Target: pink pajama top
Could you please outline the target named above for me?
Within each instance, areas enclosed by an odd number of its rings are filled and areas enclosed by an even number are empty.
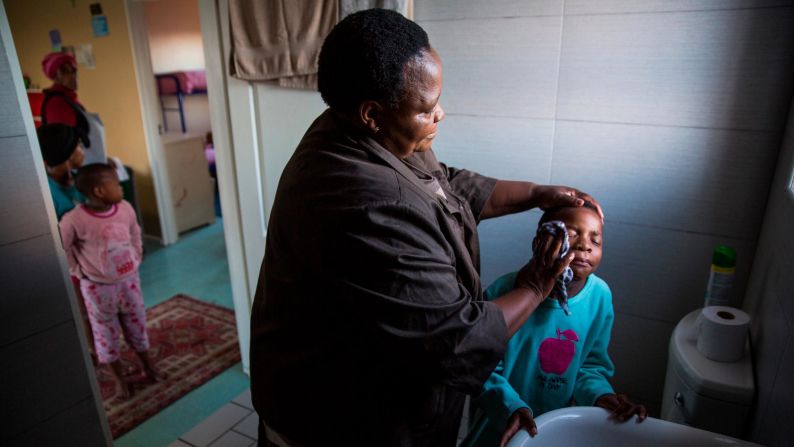
[[[132,206],[126,200],[112,206],[110,210],[100,213],[90,210],[84,205],[78,206],[64,215],[59,225],[63,244],[71,275],[81,278],[85,278],[98,283],[114,283],[136,274],[142,258],[142,247],[141,232]]]

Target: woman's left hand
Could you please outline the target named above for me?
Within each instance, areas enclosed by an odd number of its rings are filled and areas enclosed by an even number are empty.
[[[643,405],[633,403],[624,394],[607,394],[599,398],[596,402],[596,406],[604,408],[612,412],[610,417],[620,422],[625,422],[633,416],[637,414],[637,422],[641,422],[646,419],[647,415],[646,409]]]
[[[595,200],[592,196],[577,189],[565,186],[549,185],[544,185],[536,184],[532,192],[534,204],[544,211],[551,208],[566,206],[582,206],[586,200],[593,204],[596,208],[602,220],[605,218],[599,202]]]

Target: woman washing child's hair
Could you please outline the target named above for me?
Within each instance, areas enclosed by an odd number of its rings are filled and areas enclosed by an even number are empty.
[[[466,394],[478,392],[503,355],[507,341],[546,296],[570,259],[556,256],[561,244],[560,237],[544,237],[534,257],[518,275],[515,289],[491,302],[483,302],[477,222],[538,207],[581,205],[592,197],[573,188],[493,179],[468,170],[448,167],[437,160],[431,148],[445,114],[441,104],[443,73],[441,58],[420,26],[393,11],[373,8],[346,16],[327,36],[319,56],[318,83],[322,97],[329,107],[310,126],[282,173],[271,210],[265,254],[252,311],[251,330],[251,379],[253,403],[261,419],[259,441],[287,445],[338,445],[455,446]]]
[[[94,345],[99,363],[109,364],[117,380],[121,397],[128,397],[132,391],[122,375],[120,339],[121,332],[141,360],[144,371],[151,379],[160,380],[166,378],[155,367],[148,355],[149,343],[146,327],[146,318],[138,271],[142,256],[141,232],[133,208],[122,197],[122,190],[114,168],[106,164],[91,164],[79,170],[76,179],[76,187],[86,198],[86,202],[66,214],[60,224],[61,235],[71,274],[80,278],[80,288],[90,321],[94,339]]]

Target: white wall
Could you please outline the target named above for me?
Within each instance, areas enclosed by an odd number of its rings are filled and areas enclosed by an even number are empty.
[[[751,434],[754,440],[768,446],[791,445],[789,413],[794,404],[794,297],[789,276],[794,270],[794,234],[791,227],[794,222],[794,192],[790,191],[794,169],[794,101],[790,110],[786,135],[780,155],[760,238],[755,263],[745,299],[745,310],[755,316],[751,333],[753,343],[758,396]]]
[[[155,74],[178,71],[205,70],[205,61],[199,15],[198,0],[157,0],[144,2],[145,18],[151,56],[152,68]],[[202,134],[211,130],[209,108],[207,94],[185,96],[184,101],[184,112],[187,132]],[[169,128],[169,132],[181,132],[178,112],[168,111],[162,115]],[[164,96],[165,107],[177,108],[177,96]]]
[[[199,70],[204,69],[205,63],[199,17],[199,13],[197,0],[156,0],[144,2],[144,9],[152,61],[152,67],[155,73],[161,73],[184,70]]]
[[[598,1],[586,0],[490,1],[416,0],[415,20],[427,31],[445,66],[442,102],[447,114],[434,146],[440,160],[497,177],[576,186],[598,197],[605,209],[605,256],[599,273],[613,288],[617,315],[610,352],[617,366],[615,386],[658,410],[663,385],[669,336],[679,318],[702,305],[712,248],[719,243],[736,247],[739,257],[737,291],[745,290],[793,86],[794,9],[791,1]],[[520,266],[530,255],[530,241],[539,212],[481,223],[484,284]]]

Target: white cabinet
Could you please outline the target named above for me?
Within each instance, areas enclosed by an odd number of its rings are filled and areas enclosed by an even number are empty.
[[[208,165],[204,151],[204,140],[202,135],[178,134],[167,134],[162,136],[164,149],[166,170],[172,199],[172,205],[178,233],[182,233],[188,230],[204,225],[214,223],[215,219],[214,206],[214,181],[209,174]]]

